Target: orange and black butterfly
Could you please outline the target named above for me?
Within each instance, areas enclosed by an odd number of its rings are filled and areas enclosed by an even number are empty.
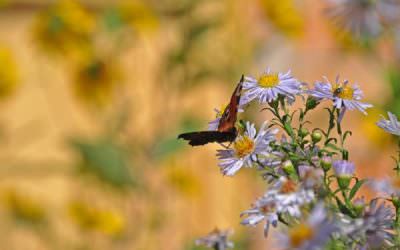
[[[204,131],[185,133],[179,135],[178,139],[188,140],[190,145],[195,146],[204,145],[208,143],[215,142],[221,143],[226,142],[230,142],[234,141],[237,135],[237,130],[235,126],[240,98],[241,97],[242,85],[244,81],[244,77],[243,74],[240,80],[231,97],[230,102],[224,111],[219,121],[218,127],[216,131]]]

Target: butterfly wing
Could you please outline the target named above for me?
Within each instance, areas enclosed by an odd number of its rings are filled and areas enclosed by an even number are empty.
[[[231,97],[230,102],[228,106],[225,110],[221,117],[218,127],[218,131],[223,132],[230,132],[235,126],[235,125],[237,118],[238,107],[240,102],[241,93],[243,85],[244,79],[244,78],[243,74],[233,93]]]
[[[225,110],[221,117],[218,127],[217,131],[204,131],[185,133],[178,135],[178,139],[183,139],[189,141],[189,145],[195,146],[204,145],[208,143],[215,142],[221,143],[226,142],[230,142],[234,141],[237,135],[237,131],[235,126],[242,88],[242,85],[244,81],[244,76],[242,75],[241,79],[237,85],[231,97],[230,102],[228,106]]]
[[[193,132],[181,134],[178,137],[178,139],[183,139],[189,141],[189,144],[193,146],[197,146],[204,145],[208,143],[215,142],[221,143],[230,141],[229,142],[233,141],[236,137],[236,129],[228,132],[212,131],[205,131]]]

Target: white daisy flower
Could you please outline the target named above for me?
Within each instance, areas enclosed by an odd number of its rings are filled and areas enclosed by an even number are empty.
[[[276,236],[279,240],[280,246],[284,246],[284,249],[309,250],[317,250],[322,249],[326,245],[330,238],[332,234],[336,231],[336,227],[331,220],[328,219],[327,213],[325,209],[322,204],[318,204],[311,212],[307,219],[308,220],[303,220],[289,228],[286,233],[280,233]]]
[[[270,225],[277,226],[278,220],[280,214],[286,214],[298,218],[301,216],[301,207],[313,201],[315,197],[314,192],[310,189],[306,189],[298,183],[284,177],[280,177],[280,179],[275,182],[266,193],[253,204],[252,208],[241,213],[241,216],[248,216],[240,223],[243,225],[250,226],[254,226],[265,220],[264,231],[264,236],[267,237]]]
[[[400,123],[398,120],[398,119],[393,113],[389,112],[388,113],[389,120],[387,120],[383,118],[377,122],[377,126],[383,129],[387,132],[395,135],[400,136]]]
[[[341,83],[339,81],[339,77],[336,77],[336,80],[334,84],[330,83],[328,79],[325,77],[326,82],[316,82],[314,89],[307,91],[310,95],[320,100],[325,99],[332,100],[334,107],[341,110],[339,121],[341,121],[346,110],[352,110],[357,109],[366,115],[366,109],[373,106],[370,104],[361,102],[363,94],[360,88],[356,85],[350,86],[346,80]]]
[[[241,99],[241,104],[243,105],[248,103],[257,98],[260,103],[269,103],[277,99],[279,94],[287,97],[294,101],[294,96],[301,92],[301,85],[299,81],[291,76],[291,72],[289,71],[286,73],[277,73],[271,72],[269,68],[257,79],[252,77],[245,77],[245,80],[243,84],[243,89],[246,90]]]
[[[269,147],[269,143],[275,140],[275,136],[279,129],[274,129],[270,130],[266,128],[268,123],[264,122],[260,129],[258,133],[257,132],[254,125],[247,121],[246,125],[246,129],[243,135],[238,135],[233,144],[233,148],[221,150],[218,149],[217,156],[220,161],[219,165],[221,169],[221,171],[224,175],[233,176],[238,170],[244,166],[249,167],[253,166],[253,162],[257,161],[257,155],[261,155],[266,156],[271,152],[271,148]]]

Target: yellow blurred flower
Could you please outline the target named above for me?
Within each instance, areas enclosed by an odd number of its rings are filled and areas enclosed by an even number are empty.
[[[376,125],[377,121],[382,118],[381,115],[386,113],[385,112],[385,111],[381,109],[374,107],[369,109],[368,110],[368,114],[363,121],[361,127],[363,134],[375,145],[380,146],[387,145],[390,140],[390,135]]]
[[[0,0],[0,8],[7,6],[10,2],[9,0]]]
[[[117,84],[121,82],[121,71],[118,64],[112,60],[101,59],[92,55],[76,65],[76,68],[73,76],[74,78],[74,83],[76,94],[84,101],[90,104],[93,104],[97,106],[103,106],[109,103],[113,96]]]
[[[124,1],[117,7],[117,11],[118,11],[123,21],[129,25],[137,32],[141,33],[152,30],[156,29],[158,25],[158,19],[153,9],[152,9],[142,1],[138,1],[132,0],[134,1]]]
[[[117,237],[122,235],[126,227],[125,222],[125,218],[121,214],[114,211],[108,210],[102,210],[94,207],[90,204],[79,201],[73,201],[69,206],[69,213],[72,218],[82,229],[92,231],[98,231],[111,236]]]
[[[17,218],[29,222],[36,224],[44,222],[46,218],[45,211],[43,207],[39,203],[35,201],[31,198],[27,196],[17,192],[14,190],[10,190],[5,193],[4,198],[4,202],[6,207],[9,212],[13,214]]]
[[[186,196],[191,197],[198,195],[200,191],[200,182],[197,176],[190,172],[189,172],[187,167],[182,166],[178,166],[175,164],[170,164],[172,165],[166,167],[166,174],[167,180],[170,185],[171,186],[179,192]]]
[[[91,36],[95,27],[95,18],[76,1],[70,0],[61,0],[37,16],[33,30],[35,39],[43,49],[52,52],[57,52],[69,56],[79,53],[83,50],[90,48]]]
[[[7,48],[0,45],[0,66],[1,64],[0,71],[0,98],[3,98],[8,96],[13,93],[19,81],[19,74],[16,62],[13,57],[11,51]]]
[[[272,24],[281,31],[281,32],[290,37],[297,37],[301,36],[304,30],[304,22],[299,10],[297,9],[293,0],[282,0],[278,1],[274,0],[260,0],[261,5],[264,13]]]
[[[340,48],[346,50],[350,51],[362,49],[363,47],[363,41],[359,39],[356,39],[350,32],[340,28],[331,23],[329,26],[330,31],[333,36],[333,38],[338,44]]]

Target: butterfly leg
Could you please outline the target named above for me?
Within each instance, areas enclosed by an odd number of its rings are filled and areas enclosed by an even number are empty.
[[[218,144],[220,145],[226,149],[229,149],[232,143],[233,142],[228,142],[230,143],[226,146],[225,144],[221,143]]]

